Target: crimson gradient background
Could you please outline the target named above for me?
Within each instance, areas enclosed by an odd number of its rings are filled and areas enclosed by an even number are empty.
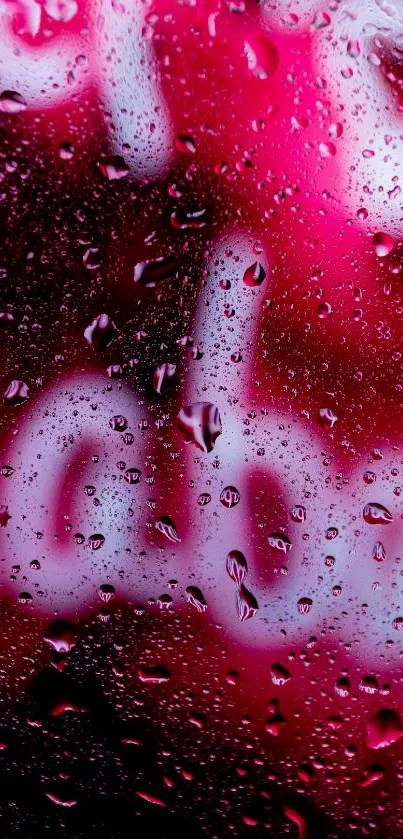
[[[402,838],[403,630],[402,315],[403,6],[396,0],[275,1],[229,0],[130,0],[0,0],[0,329],[2,376],[0,508],[1,661],[0,720],[1,832],[5,837],[262,836],[315,839],[357,836]],[[204,436],[188,441],[182,417],[199,417],[198,403],[214,405],[201,413]],[[247,567],[229,557],[232,551],[243,552]]]

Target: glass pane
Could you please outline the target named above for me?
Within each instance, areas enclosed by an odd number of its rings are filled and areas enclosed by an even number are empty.
[[[0,328],[2,380],[0,491],[1,679],[0,763],[2,784],[1,825],[4,837],[225,837],[262,836],[314,839],[366,836],[382,839],[403,835],[401,802],[403,705],[400,693],[403,615],[402,580],[402,204],[403,6],[396,1],[247,0],[0,0]]]

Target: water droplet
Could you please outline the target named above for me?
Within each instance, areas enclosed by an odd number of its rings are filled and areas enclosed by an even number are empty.
[[[340,697],[344,698],[348,696],[350,692],[351,687],[349,679],[345,677],[340,677],[337,681],[335,685],[335,691]]]
[[[247,268],[243,276],[243,281],[246,286],[251,287],[259,287],[265,281],[266,273],[261,263],[256,261]]]
[[[180,264],[179,260],[175,257],[171,256],[165,256],[143,262],[137,263],[134,268],[134,282],[149,288],[155,287],[164,281],[177,277]]]
[[[122,179],[122,178],[126,177],[129,171],[129,167],[121,156],[110,156],[104,160],[98,162],[98,166],[103,176],[109,181]]]
[[[242,552],[237,550],[233,550],[228,553],[226,560],[226,569],[229,576],[238,586],[242,585],[247,574],[248,568],[246,559]]]
[[[74,155],[74,148],[72,144],[68,142],[63,142],[59,148],[59,157],[61,160],[68,161],[72,159]]]
[[[377,524],[384,525],[388,524],[392,522],[393,518],[392,514],[382,504],[374,503],[367,503],[363,510],[363,517],[366,522],[370,524]]]
[[[19,113],[27,109],[27,104],[25,100],[22,95],[15,91],[5,90],[0,95],[0,112],[11,114]]]
[[[241,583],[236,592],[236,607],[239,619],[242,622],[251,618],[256,614],[259,608],[257,600],[253,594]]]
[[[323,320],[327,318],[331,315],[332,315],[332,310],[333,312],[331,305],[327,302],[323,302],[318,306],[317,311],[318,317]]]
[[[398,711],[387,709],[381,709],[372,716],[367,725],[366,734],[367,746],[372,749],[376,749],[385,748],[400,740],[403,735],[403,729]]]
[[[4,393],[3,398],[5,403],[13,407],[23,404],[29,397],[29,392],[28,387],[24,381],[20,380],[12,380]]]
[[[343,127],[342,123],[338,122],[336,123],[332,123],[329,127],[328,133],[331,138],[338,138],[342,135],[343,131]]]
[[[175,147],[179,152],[192,155],[196,153],[196,146],[192,138],[188,135],[182,134],[184,135],[178,135],[175,139]]]
[[[198,587],[192,586],[186,587],[186,598],[187,602],[197,609],[198,612],[204,612],[207,608],[207,604],[203,595],[201,591]]]
[[[270,673],[272,681],[275,685],[282,686],[291,680],[291,675],[287,668],[279,663],[276,663],[272,665]]]
[[[317,11],[314,18],[313,25],[314,29],[318,30],[326,27],[330,25],[331,21],[330,15],[326,12],[322,11]]]
[[[168,681],[171,677],[171,673],[167,667],[163,665],[155,665],[146,667],[144,665],[139,668],[138,673],[139,678],[141,682],[157,684],[161,684]]]
[[[167,362],[158,366],[155,371],[153,377],[153,387],[154,391],[158,394],[165,393],[168,389],[168,385],[171,380],[175,377],[176,371],[176,365]]]
[[[11,477],[14,473],[14,468],[8,465],[6,465],[1,468],[1,474],[2,476],[7,478]]]
[[[105,350],[118,335],[118,330],[109,315],[100,313],[84,331],[84,336],[91,347],[97,352]]]
[[[202,207],[197,207],[193,208],[178,208],[170,214],[170,222],[175,229],[185,230],[186,229],[200,229],[205,227],[208,221],[208,212],[206,208]]]
[[[102,264],[103,260],[100,252],[98,248],[91,247],[86,250],[83,257],[83,263],[84,267],[88,270],[95,270],[99,268]]]
[[[375,482],[376,480],[376,476],[374,472],[370,471],[366,471],[363,476],[363,479],[365,483],[369,485]]]
[[[69,653],[76,643],[76,638],[73,624],[63,619],[59,618],[50,623],[46,632],[44,635],[44,639],[57,653]]]
[[[213,450],[216,439],[222,432],[222,427],[220,415],[216,406],[211,403],[205,402],[198,402],[182,408],[177,416],[178,426],[189,442],[192,443],[203,452],[208,453]]]
[[[347,44],[347,54],[352,58],[358,58],[361,52],[360,44],[358,40],[354,39],[355,40],[349,40]]]
[[[312,604],[312,600],[307,597],[303,597],[299,599],[298,604],[298,609],[299,613],[304,615],[309,613],[311,610]]]
[[[278,65],[278,55],[277,50],[272,41],[262,32],[251,33],[245,40],[244,48],[249,70],[254,77],[263,80],[271,78],[275,71]]]
[[[285,534],[281,533],[273,533],[268,536],[268,542],[271,548],[278,551],[282,552],[286,554],[291,550],[292,544],[289,538]]]
[[[320,425],[323,427],[333,428],[335,424],[338,420],[338,418],[330,408],[321,408],[318,413],[318,417]]]
[[[359,785],[364,788],[368,787],[377,781],[382,779],[384,777],[385,771],[383,766],[379,764],[373,764],[364,769],[363,773],[362,778]]]
[[[35,570],[40,570],[41,566],[39,561],[37,560],[32,560],[29,565],[30,569]]]
[[[140,470],[136,468],[130,468],[125,471],[124,480],[130,485],[136,484],[140,482],[142,474]]]
[[[167,611],[169,610],[171,606],[173,601],[171,596],[167,594],[163,594],[158,597],[157,602],[158,607],[162,611]]]
[[[18,599],[19,603],[27,605],[27,604],[31,603],[33,599],[31,594],[27,592],[24,591],[19,594]]]
[[[164,535],[168,539],[173,542],[180,542],[181,540],[179,536],[175,525],[173,521],[168,516],[163,516],[158,519],[155,523],[155,528]]]
[[[374,560],[381,562],[385,560],[386,558],[386,553],[385,549],[383,545],[379,540],[378,542],[376,542],[374,546],[372,555]]]
[[[228,509],[232,508],[238,505],[240,501],[240,493],[235,487],[231,486],[227,486],[221,491],[220,496],[220,501],[222,505]]]
[[[208,493],[201,493],[198,498],[198,502],[199,506],[205,506],[211,502],[211,495]]]
[[[114,415],[109,421],[109,425],[112,430],[116,431],[121,433],[126,430],[128,423],[127,419],[122,415]]]
[[[65,23],[71,21],[77,13],[78,7],[76,0],[45,0],[44,7],[47,15],[57,22],[63,22]]]
[[[105,537],[101,534],[93,534],[93,535],[89,537],[88,543],[91,549],[95,551],[96,550],[98,550],[104,545],[105,541]]]
[[[306,518],[306,510],[304,506],[300,505],[295,505],[290,511],[290,516],[293,521],[297,523],[301,523],[305,522]]]
[[[395,243],[391,236],[389,234],[382,232],[376,232],[373,237],[372,242],[375,248],[376,255],[379,257],[385,257],[394,249]]]
[[[171,589],[176,589],[178,586],[178,581],[175,579],[170,579],[168,582],[168,587]]]
[[[335,144],[332,142],[323,142],[319,144],[319,152],[322,158],[330,158],[335,156],[337,150]]]
[[[371,695],[375,694],[378,690],[378,684],[376,678],[373,676],[366,676],[361,679],[359,686],[360,690]]]
[[[110,584],[103,584],[100,586],[99,593],[100,599],[104,602],[108,602],[115,597],[115,587]]]
[[[400,617],[396,617],[393,621],[393,626],[394,630],[398,631],[402,631],[403,629],[403,617],[399,616]]]

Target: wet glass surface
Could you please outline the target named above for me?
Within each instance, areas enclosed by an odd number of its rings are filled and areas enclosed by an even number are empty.
[[[245,837],[316,839],[361,836],[388,839],[403,835],[402,567],[402,314],[403,7],[397,0],[257,2],[250,0],[134,0],[130,3],[101,0],[0,0],[0,332],[1,352],[0,573],[0,706],[1,834],[6,837]]]

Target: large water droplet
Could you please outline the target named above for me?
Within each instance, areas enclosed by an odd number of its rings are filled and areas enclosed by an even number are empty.
[[[105,178],[110,181],[115,180],[119,180],[128,175],[129,167],[121,156],[111,156],[103,160],[98,162],[98,167]]]
[[[74,626],[71,622],[58,618],[50,623],[46,632],[44,635],[44,639],[57,653],[69,653],[75,645],[76,641]]]
[[[136,264],[134,270],[134,282],[149,288],[154,287],[165,281],[176,277],[180,266],[180,262],[176,257],[170,256],[166,256],[142,262]]]
[[[3,395],[4,402],[9,405],[13,407],[24,403],[29,397],[29,392],[28,387],[24,381],[20,380],[12,380]]]
[[[222,432],[221,418],[217,407],[211,403],[205,402],[198,402],[181,409],[177,417],[178,425],[180,429],[190,443],[192,443],[203,452],[208,453],[213,450],[216,439]]]
[[[403,729],[400,717],[397,711],[389,709],[381,709],[372,716],[367,725],[366,733],[367,737],[367,747],[374,749],[385,748],[400,740],[403,735]]]
[[[0,112],[11,114],[18,113],[27,109],[27,104],[25,100],[22,95],[15,91],[5,90],[0,95]]]
[[[285,554],[289,552],[292,546],[290,539],[283,533],[273,533],[268,536],[268,542],[271,548],[278,551],[285,553]]]
[[[278,53],[276,48],[268,36],[261,32],[251,33],[245,40],[244,48],[249,70],[254,77],[260,79],[265,80],[271,78],[275,71],[278,65]]]
[[[161,684],[168,681],[171,675],[169,670],[166,666],[162,665],[158,665],[146,666],[142,665],[138,671],[139,680],[146,683]]]
[[[265,281],[266,273],[261,263],[256,261],[247,268],[243,276],[243,283],[249,287],[258,287]]]
[[[392,522],[393,518],[392,514],[381,504],[374,502],[366,504],[363,510],[363,517],[366,522],[370,524],[377,524],[384,525],[388,524]]]
[[[153,377],[153,389],[158,395],[166,392],[169,384],[175,376],[176,372],[176,365],[167,362],[158,366],[155,371]]]
[[[117,337],[118,331],[116,326],[108,314],[103,313],[97,316],[85,330],[84,335],[89,345],[97,352],[105,350],[113,340]]]
[[[384,257],[388,255],[393,249],[395,245],[395,242],[389,234],[382,232],[376,232],[373,237],[372,242],[375,248],[376,255],[379,257]]]
[[[188,586],[185,591],[187,602],[189,603],[200,612],[204,612],[207,608],[207,604],[203,595],[201,591],[198,587],[194,586]]]
[[[155,526],[157,530],[163,534],[166,538],[173,542],[180,542],[181,540],[179,536],[175,525],[171,518],[166,516],[162,516],[155,522]]]
[[[228,553],[226,560],[226,569],[229,576],[239,587],[242,584],[247,574],[247,562],[245,556],[239,550],[233,550]]]
[[[240,500],[240,492],[233,486],[227,486],[221,491],[220,496],[220,501],[222,505],[228,509],[230,509],[238,505]]]
[[[255,615],[259,608],[257,600],[253,594],[242,584],[239,587],[236,592],[236,606],[239,619],[242,622],[251,618]]]

